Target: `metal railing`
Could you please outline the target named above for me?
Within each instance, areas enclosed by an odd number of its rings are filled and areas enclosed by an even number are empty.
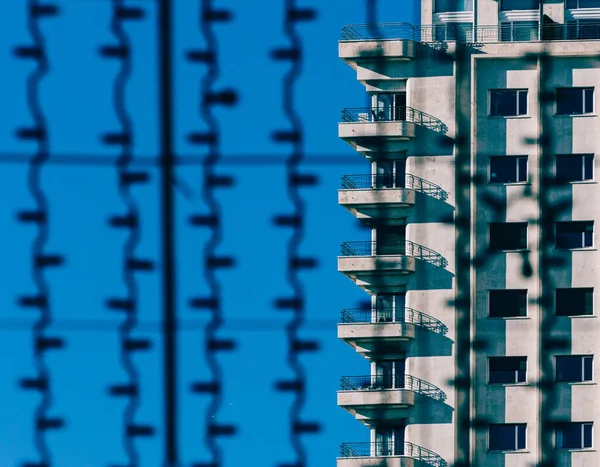
[[[374,25],[362,24],[352,24],[342,27],[341,37],[343,41],[384,40],[401,39],[427,43],[454,41],[465,43],[491,43],[520,41],[527,42],[566,40],[581,40],[600,39],[600,20],[596,23],[585,23],[569,22],[565,24],[550,24],[546,25],[509,23],[498,25],[468,26],[449,23],[437,25],[416,26],[406,23],[379,23]]]
[[[446,259],[441,255],[433,250],[410,241],[387,242],[375,242],[371,241],[349,242],[342,243],[341,248],[341,256],[349,257],[350,256],[365,256],[392,255],[409,256],[422,260],[439,267],[445,268],[448,264]]]
[[[417,191],[439,200],[444,201],[448,198],[448,193],[439,186],[422,178],[411,174],[407,174],[403,177],[386,174],[363,174],[359,175],[346,175],[342,177],[341,185],[343,189],[379,189],[402,188]]]
[[[430,450],[409,442],[397,442],[390,440],[389,441],[373,442],[343,443],[340,447],[340,457],[344,458],[357,457],[377,457],[400,456],[409,457],[433,467],[448,467],[447,462],[436,453]]]
[[[387,375],[367,375],[365,376],[348,376],[340,378],[340,390],[345,391],[371,391],[391,389],[403,389],[412,391],[429,397],[437,401],[444,402],[448,396],[438,387],[428,382],[410,375],[399,375],[395,376]]]
[[[345,309],[341,310],[341,323],[360,323],[379,324],[392,323],[396,322],[413,324],[427,329],[433,332],[443,335],[447,335],[448,329],[442,322],[431,316],[411,308],[406,307],[399,310],[394,310],[391,308],[381,308],[375,309],[367,308]]]
[[[420,125],[437,132],[445,134],[448,130],[447,126],[439,119],[431,115],[416,109],[405,106],[392,106],[388,107],[377,107],[347,108],[342,110],[341,117],[343,123],[365,123],[382,122],[405,121]]]

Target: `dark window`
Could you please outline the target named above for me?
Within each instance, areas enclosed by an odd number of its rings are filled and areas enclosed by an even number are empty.
[[[592,8],[600,8],[600,0],[567,0],[567,9]]]
[[[508,183],[523,182],[527,181],[527,156],[495,156],[490,158],[490,183]]]
[[[503,318],[510,317],[516,317],[527,316],[527,290],[511,289],[506,290],[489,290],[488,300],[489,302],[489,317],[499,317]]]
[[[594,107],[593,103],[594,97],[594,88],[559,88],[556,90],[557,102],[557,115],[575,115],[592,113]]]
[[[572,316],[593,315],[593,288],[561,288],[556,290],[556,299],[555,303],[556,311],[556,315],[561,316]]]
[[[591,180],[593,179],[593,173],[594,155],[556,155],[556,177],[558,181],[565,182],[573,182]]]
[[[489,424],[489,438],[488,451],[508,451],[521,450],[526,448],[526,424]]]
[[[501,10],[507,11],[508,10],[535,10],[539,9],[540,0],[501,0]]]
[[[520,21],[518,22],[502,22],[500,25],[500,40],[509,42],[512,41],[534,41],[538,39],[539,27],[537,22],[525,21]]]
[[[490,384],[499,383],[510,384],[526,382],[527,357],[489,357],[488,361],[489,375],[488,381]]]
[[[512,116],[527,115],[528,99],[528,90],[490,90],[490,116]]]
[[[574,221],[570,222],[556,222],[556,248],[563,249],[573,249],[591,247],[593,244],[593,221]]]
[[[495,250],[521,250],[527,248],[527,222],[513,222],[511,223],[490,223],[490,249]]]
[[[448,41],[473,42],[473,27],[472,23],[444,23],[446,24],[433,26],[434,30],[434,37],[436,41]]]
[[[596,19],[578,19],[580,20],[567,21],[567,31],[566,39],[596,39],[600,38],[600,20]],[[559,38],[563,39],[564,37]]]
[[[558,425],[556,431],[556,449],[577,449],[592,448],[592,436],[593,422],[573,422]]]
[[[587,356],[556,356],[556,382],[576,382],[593,381],[593,356],[589,355]]]
[[[435,0],[435,13],[447,12],[468,11],[473,11],[473,0]]]

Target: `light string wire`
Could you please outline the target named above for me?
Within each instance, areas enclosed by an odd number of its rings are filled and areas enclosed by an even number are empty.
[[[273,50],[271,56],[275,60],[292,62],[290,68],[282,79],[282,106],[283,112],[291,128],[277,131],[272,135],[275,142],[291,144],[292,150],[286,162],[287,193],[293,207],[293,214],[277,216],[274,220],[275,226],[292,228],[292,234],[288,242],[286,277],[293,294],[292,298],[279,298],[274,302],[277,309],[292,311],[292,318],[286,326],[286,334],[288,343],[287,364],[294,378],[288,381],[278,381],[275,386],[277,390],[291,392],[295,395],[289,412],[290,432],[290,441],[296,457],[292,462],[281,464],[281,467],[303,467],[307,465],[307,453],[301,438],[304,434],[320,432],[321,427],[320,423],[303,421],[302,414],[306,401],[307,375],[301,361],[301,353],[318,351],[318,342],[313,340],[302,340],[300,334],[305,320],[306,296],[300,275],[302,270],[317,268],[316,258],[300,256],[300,247],[305,236],[306,204],[301,194],[301,188],[319,184],[315,174],[302,174],[299,169],[304,158],[304,130],[302,120],[296,107],[296,84],[302,73],[303,63],[303,44],[297,28],[299,22],[315,20],[316,10],[309,8],[299,8],[294,0],[286,0],[283,30],[289,46]]]
[[[211,460],[193,463],[194,467],[219,467],[223,465],[224,453],[218,441],[219,438],[235,436],[237,429],[235,425],[219,422],[219,416],[223,403],[224,380],[222,367],[218,357],[219,353],[233,351],[236,346],[235,340],[219,337],[224,324],[223,311],[223,294],[219,276],[219,270],[231,268],[236,264],[233,257],[218,254],[218,250],[223,238],[222,218],[223,214],[217,195],[217,189],[233,187],[235,181],[231,176],[218,174],[217,169],[222,157],[221,152],[221,136],[220,123],[215,114],[215,106],[234,106],[238,99],[236,91],[228,88],[219,90],[215,89],[221,75],[219,60],[219,45],[215,27],[217,23],[229,22],[232,17],[231,11],[214,7],[213,0],[200,0],[199,5],[200,20],[199,29],[205,44],[203,49],[190,50],[187,54],[188,62],[205,64],[207,70],[201,81],[200,88],[201,101],[199,113],[207,128],[207,131],[193,132],[188,135],[188,143],[208,148],[202,162],[203,173],[202,198],[208,209],[207,214],[193,215],[190,219],[191,226],[209,228],[210,236],[205,245],[203,253],[205,282],[209,290],[209,296],[190,298],[190,306],[195,309],[209,311],[210,318],[204,329],[204,354],[206,363],[210,373],[210,380],[193,383],[191,389],[193,393],[209,395],[210,399],[205,414],[205,442]]]
[[[47,119],[41,104],[41,83],[50,70],[45,39],[41,29],[41,19],[58,15],[58,8],[51,4],[43,4],[37,0],[29,0],[27,4],[28,12],[27,28],[32,39],[32,45],[16,47],[14,54],[18,58],[35,60],[36,67],[27,79],[27,105],[33,119],[33,126],[17,129],[17,137],[22,140],[36,142],[37,150],[29,165],[28,176],[28,189],[35,203],[34,210],[18,212],[19,221],[37,225],[37,232],[31,248],[32,280],[36,288],[36,294],[19,297],[19,304],[26,308],[37,308],[39,314],[33,326],[33,345],[35,376],[22,379],[19,383],[24,390],[35,390],[40,392],[40,400],[36,408],[34,417],[35,429],[34,442],[39,460],[34,462],[25,462],[23,467],[50,467],[53,463],[53,456],[47,438],[47,431],[64,427],[64,419],[51,415],[54,398],[50,367],[46,359],[47,351],[64,348],[65,340],[60,337],[52,337],[47,333],[53,322],[51,303],[51,292],[45,269],[60,266],[64,263],[64,258],[56,254],[49,254],[46,249],[50,234],[50,205],[42,183],[43,169],[50,156],[49,134]]]
[[[122,279],[126,293],[124,297],[108,299],[106,303],[109,310],[119,312],[125,316],[118,328],[120,347],[120,362],[126,377],[126,382],[109,386],[109,394],[113,397],[126,399],[123,415],[123,426],[122,430],[123,446],[127,459],[126,467],[134,467],[140,465],[139,454],[135,444],[135,437],[152,435],[155,431],[151,426],[136,423],[136,413],[140,405],[140,394],[141,390],[140,373],[135,364],[134,353],[149,349],[150,341],[133,338],[133,333],[138,323],[139,288],[135,276],[137,271],[152,270],[153,266],[151,262],[137,259],[135,254],[141,238],[141,227],[139,208],[133,192],[133,186],[138,183],[143,183],[149,181],[149,174],[145,172],[133,172],[129,169],[133,159],[134,141],[134,131],[132,119],[127,108],[127,87],[132,71],[132,61],[133,51],[131,41],[125,29],[125,22],[133,20],[141,20],[144,16],[144,9],[127,6],[124,0],[112,0],[112,13],[110,29],[117,43],[101,47],[100,54],[106,58],[119,60],[120,66],[115,78],[113,88],[113,105],[120,127],[119,131],[104,134],[103,141],[106,145],[119,147],[119,154],[115,162],[119,195],[126,213],[111,216],[108,223],[111,228],[126,230],[127,234],[123,247],[122,260]]]

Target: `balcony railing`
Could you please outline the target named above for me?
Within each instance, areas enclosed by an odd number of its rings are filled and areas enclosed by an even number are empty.
[[[408,442],[395,442],[390,440],[372,443],[367,442],[349,443],[343,443],[340,447],[340,455],[342,458],[355,457],[374,457],[403,456],[412,458],[433,467],[447,467],[448,463],[436,453],[430,450]]]
[[[423,126],[437,132],[445,134],[448,130],[446,125],[439,119],[431,115],[413,108],[404,106],[394,106],[385,108],[372,107],[360,108],[347,108],[342,110],[341,117],[343,123],[365,123],[382,122],[405,121]]]
[[[490,43],[520,41],[530,42],[535,41],[566,40],[583,40],[600,39],[600,21],[592,23],[584,23],[569,22],[565,24],[550,24],[541,26],[537,25],[508,24],[484,26],[468,26],[449,23],[437,25],[417,26],[406,23],[351,24],[342,27],[341,39],[345,41],[353,41],[399,39],[410,40],[427,43],[453,41],[464,43]]]
[[[388,242],[378,242],[362,241],[360,242],[344,242],[341,246],[341,256],[363,256],[392,255],[409,256],[422,260],[439,267],[445,268],[447,265],[447,260],[440,254],[428,248],[410,241]]]
[[[366,376],[349,376],[340,378],[340,389],[343,391],[366,391],[390,389],[406,389],[430,397],[435,400],[442,402],[446,400],[446,394],[438,387],[426,381],[409,375],[399,375],[393,377],[389,375],[368,375]]]
[[[411,174],[407,174],[403,177],[395,176],[388,174],[365,174],[363,175],[346,175],[342,177],[341,189],[378,189],[401,188],[414,190],[445,202],[449,195],[439,186],[422,178],[415,176]]]
[[[407,307],[399,310],[394,310],[390,308],[386,308],[372,309],[368,308],[344,309],[341,312],[341,322],[349,324],[354,323],[361,324],[359,323],[382,324],[396,322],[413,324],[427,329],[433,332],[443,335],[447,334],[448,328],[440,321],[433,317],[419,311]]]

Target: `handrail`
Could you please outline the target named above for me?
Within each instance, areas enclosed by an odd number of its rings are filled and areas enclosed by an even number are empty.
[[[403,177],[397,177],[390,174],[374,174],[346,175],[342,177],[341,189],[377,189],[400,188],[418,191],[439,200],[444,201],[448,199],[448,193],[439,186],[420,177],[408,173]]]
[[[394,255],[414,257],[422,260],[439,267],[445,268],[449,262],[441,255],[433,250],[410,241],[406,240],[405,241],[389,242],[374,242],[370,241],[352,242],[344,242],[341,246],[341,256],[345,257],[364,256]]]
[[[565,40],[585,40],[600,39],[600,21],[582,24],[575,22],[569,22],[565,24],[549,24],[543,25],[510,23],[498,25],[490,25],[468,26],[449,23],[434,25],[415,26],[405,23],[350,24],[343,27],[341,33],[341,41],[390,40],[409,40],[426,43],[432,43],[454,41],[461,43],[480,44],[506,42],[531,42]]]
[[[431,316],[408,307],[398,310],[392,310],[392,308],[380,308],[376,309],[366,308],[344,309],[341,312],[341,323],[356,323],[383,324],[397,322],[413,324],[427,329],[431,331],[442,335],[446,335],[448,331],[447,326],[437,319]]]
[[[394,377],[386,375],[368,375],[366,376],[345,376],[340,379],[340,390],[345,391],[367,391],[391,389],[403,389],[412,391],[429,397],[437,401],[444,402],[448,396],[438,387],[422,379],[409,375],[398,375]]]
[[[423,126],[437,132],[445,134],[448,130],[447,126],[439,119],[431,115],[411,107],[403,106],[391,106],[387,107],[376,107],[346,108],[341,111],[341,119],[343,123],[365,123],[382,122],[405,121]]]
[[[386,441],[374,442],[372,443],[368,442],[342,443],[340,447],[340,457],[344,458],[355,457],[379,457],[400,456],[409,457],[422,462],[432,467],[447,467],[448,463],[436,453],[428,449],[409,442],[396,442],[390,440]]]

